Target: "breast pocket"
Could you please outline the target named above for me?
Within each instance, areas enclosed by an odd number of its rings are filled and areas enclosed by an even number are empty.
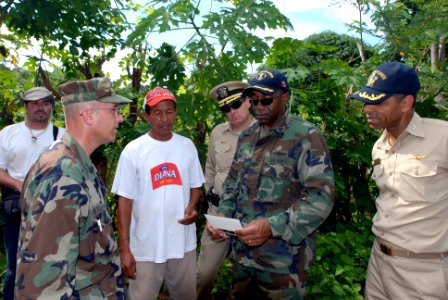
[[[257,200],[264,202],[272,202],[286,205],[290,204],[291,198],[291,181],[294,171],[293,167],[291,163],[286,161],[282,163],[277,162],[273,163],[268,161],[262,167],[261,174],[262,174],[261,178],[259,191],[257,196]]]
[[[216,164],[218,171],[224,171],[228,170],[230,166],[233,159],[234,153],[232,149],[230,144],[218,144],[215,148]]]
[[[109,254],[114,251],[117,246],[116,242],[113,238],[112,225],[112,218],[111,218],[107,208],[99,204],[93,211],[92,216],[93,216],[92,225],[91,243],[94,247],[95,258],[96,262],[103,264],[109,263],[111,259]]]
[[[434,187],[443,185],[441,181],[445,180],[446,176],[439,176],[442,174],[437,174],[438,166],[434,163],[414,162],[416,163],[409,163],[403,164],[397,167],[398,172],[401,180],[401,184],[400,189],[403,194],[405,201],[412,201],[414,200],[428,202],[435,202],[440,200],[440,196],[447,193],[442,193]]]

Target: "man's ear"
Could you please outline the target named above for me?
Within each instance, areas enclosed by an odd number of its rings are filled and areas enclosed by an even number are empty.
[[[413,110],[414,103],[415,99],[413,95],[407,95],[401,100],[402,110],[405,112],[411,110]]]
[[[144,119],[149,123],[149,116],[150,116],[144,109],[141,114]]]
[[[284,92],[281,96],[281,102],[282,100],[283,104],[287,105],[285,104],[288,102],[289,96],[289,92]]]
[[[80,116],[85,124],[89,126],[93,126],[94,124],[94,119],[95,117],[91,110],[86,109],[81,112],[80,111]]]

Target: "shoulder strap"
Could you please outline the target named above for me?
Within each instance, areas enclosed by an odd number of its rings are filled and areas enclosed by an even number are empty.
[[[58,127],[54,125],[53,126],[53,139],[56,140],[58,135]]]

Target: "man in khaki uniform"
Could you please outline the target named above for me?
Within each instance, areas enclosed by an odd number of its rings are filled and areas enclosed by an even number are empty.
[[[218,101],[220,109],[226,116],[228,121],[218,125],[213,129],[210,138],[205,171],[206,181],[205,185],[209,207],[208,214],[216,215],[222,189],[222,185],[227,175],[236,149],[238,138],[240,133],[251,125],[253,121],[249,111],[250,105],[249,101],[240,96],[242,92],[249,84],[239,81],[230,81],[218,85],[211,90],[210,96],[213,100]],[[211,238],[207,230],[204,229],[201,239],[201,251],[198,259],[197,272],[197,291],[198,299],[207,299],[211,293],[219,268],[223,262],[229,250],[229,238],[215,240]]]
[[[367,273],[365,299],[448,299],[448,190],[446,186],[448,181],[448,122],[433,119],[421,118],[414,110],[416,95],[420,88],[420,84],[417,74],[414,70],[399,62],[391,62],[380,65],[370,76],[367,85],[351,97],[365,103],[364,109],[370,128],[385,130],[375,144],[372,151],[373,177],[379,189],[379,195],[376,200],[377,211],[374,217],[372,230],[376,237],[372,250]]]

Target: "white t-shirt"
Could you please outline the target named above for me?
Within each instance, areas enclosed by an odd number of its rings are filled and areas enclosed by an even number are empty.
[[[53,124],[51,121],[45,130],[33,130],[33,134],[38,138],[33,142],[31,138],[32,135],[29,129],[26,125],[24,121],[7,126],[0,131],[0,167],[8,172],[10,176],[21,181],[23,181],[31,166],[37,159],[40,154],[45,150],[54,142],[53,133]],[[64,131],[64,128],[59,128],[57,139],[60,139]]]
[[[151,261],[157,263],[163,263],[168,259],[183,258],[185,252],[191,251],[196,248],[196,229],[195,224],[185,225],[179,224],[178,220],[183,218],[190,199],[190,189],[201,187],[205,181],[196,148],[191,140],[175,133],[169,141],[158,141],[145,134],[128,144],[121,154],[111,192],[133,200],[132,216],[130,231],[130,248],[137,261]]]

